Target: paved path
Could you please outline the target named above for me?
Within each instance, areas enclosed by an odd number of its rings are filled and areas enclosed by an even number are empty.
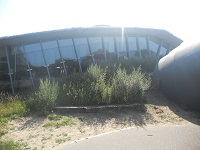
[[[200,126],[189,123],[184,125],[156,126],[151,126],[143,128],[135,128],[127,129],[119,131],[90,138],[66,145],[62,150],[200,150]]]

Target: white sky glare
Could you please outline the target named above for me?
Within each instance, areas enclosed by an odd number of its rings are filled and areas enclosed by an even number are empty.
[[[198,0],[183,1],[177,0],[129,0],[120,0],[116,1],[110,0],[0,0],[0,37],[42,31],[75,27],[88,27],[96,25],[126,26],[131,27],[142,27],[163,29],[168,31],[187,42],[194,42],[199,41],[200,31],[200,23],[199,18],[200,12]]]

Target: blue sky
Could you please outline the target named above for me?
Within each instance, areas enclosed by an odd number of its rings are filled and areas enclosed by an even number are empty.
[[[126,26],[131,27],[143,27],[164,29],[183,39],[187,43],[199,41],[200,33],[200,25],[199,16],[200,12],[198,0],[183,1],[177,0],[164,0],[166,1],[158,0],[120,0],[116,1],[110,0],[0,0],[0,36],[7,36],[35,32],[57,29],[76,27],[90,27],[96,25]]]

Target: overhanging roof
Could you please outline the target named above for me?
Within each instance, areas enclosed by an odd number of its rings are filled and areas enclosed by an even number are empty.
[[[118,36],[122,36],[122,29],[121,27],[113,27],[107,26],[103,27],[99,26],[101,27],[78,28],[70,28],[58,30],[45,31],[41,32],[31,33],[18,35],[5,37],[1,37],[0,40],[0,46],[6,45],[6,44],[10,45],[15,44],[19,44],[22,42],[26,43],[33,42],[37,42],[41,39],[42,40],[54,40],[58,37],[59,39],[64,38],[68,38],[75,37],[73,38],[80,37],[84,37],[89,36],[87,37],[107,36],[114,36],[112,35]],[[124,31],[124,35],[146,35],[153,36],[157,37],[170,44],[174,48],[180,45],[183,41],[169,32],[165,30],[159,29],[144,28],[130,27],[125,27],[123,30]]]

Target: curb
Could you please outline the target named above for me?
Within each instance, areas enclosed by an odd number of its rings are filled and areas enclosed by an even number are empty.
[[[72,113],[70,112],[75,113],[96,113],[101,110],[107,110],[105,109],[113,110],[117,111],[123,109],[131,109],[140,110],[144,109],[144,104],[135,103],[137,104],[123,105],[115,105],[99,106],[86,106],[82,107],[78,106],[72,107],[55,107],[54,110],[55,112],[60,113]]]

